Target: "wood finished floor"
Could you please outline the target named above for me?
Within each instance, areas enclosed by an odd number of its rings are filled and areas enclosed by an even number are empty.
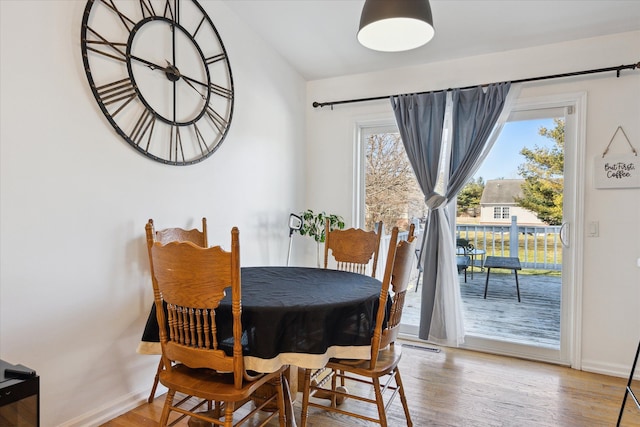
[[[409,405],[414,426],[471,426],[476,427],[491,426],[580,427],[615,426],[626,385],[626,379],[578,371],[565,367],[457,349],[442,348],[440,352],[432,352],[404,344],[401,372],[408,396]],[[151,404],[146,403],[103,425],[109,427],[142,426],[157,425],[164,400],[163,394]],[[373,425],[364,421],[311,409],[308,427],[340,427]],[[389,427],[406,426],[400,402],[397,398],[388,411]],[[640,426],[640,411],[631,400],[627,404],[622,426]],[[300,425],[300,393],[295,405],[296,422]],[[634,390],[640,390],[640,382],[634,381]],[[348,400],[342,405],[354,405],[358,402]],[[188,426],[187,421],[183,420],[176,426]],[[371,415],[375,414],[375,408],[371,407]],[[277,420],[268,425],[277,426]]]

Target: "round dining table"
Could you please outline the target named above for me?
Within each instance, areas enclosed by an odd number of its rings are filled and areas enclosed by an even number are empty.
[[[299,267],[243,267],[241,271],[243,344],[245,368],[258,372],[272,372],[284,365],[293,365],[303,368],[314,369],[323,368],[330,358],[370,359],[370,338],[374,327],[381,282],[374,278],[356,273],[327,269]],[[222,348],[230,353],[233,344],[230,294],[227,294],[216,311],[218,322],[218,338]],[[160,354],[159,334],[154,305],[149,316],[138,352],[145,354]]]

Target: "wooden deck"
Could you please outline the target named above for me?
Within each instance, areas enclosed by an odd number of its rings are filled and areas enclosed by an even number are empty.
[[[517,300],[515,277],[512,271],[492,268],[486,300],[484,296],[486,273],[476,269],[472,280],[470,272],[467,276],[467,283],[464,283],[464,274],[459,275],[465,322],[465,328],[467,335],[496,338],[521,343],[558,349],[560,344],[560,312],[561,278],[557,276],[518,274],[520,284],[521,302]],[[407,295],[405,311],[403,315],[403,323],[411,325],[419,325],[421,287],[415,292],[415,278]]]

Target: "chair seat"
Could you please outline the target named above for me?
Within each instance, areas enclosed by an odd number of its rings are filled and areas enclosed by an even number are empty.
[[[397,343],[379,351],[375,369],[370,369],[370,360],[336,359],[331,359],[326,366],[331,369],[348,371],[355,374],[370,377],[380,377],[388,374],[395,369],[401,359],[402,353],[401,345]]]
[[[173,367],[171,371],[165,370],[159,373],[159,382],[169,389],[173,389],[188,395],[196,395],[206,400],[236,402],[247,399],[260,387],[275,378],[287,368],[283,366],[279,371],[265,375],[254,381],[243,381],[243,387],[239,389],[234,386],[233,373],[221,373],[208,369],[193,369],[181,364],[179,364]]]

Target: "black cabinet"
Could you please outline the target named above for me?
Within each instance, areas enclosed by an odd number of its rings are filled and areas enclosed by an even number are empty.
[[[5,373],[5,369],[25,368],[20,365],[13,365],[0,359],[0,426],[5,427],[34,427],[39,426],[39,376],[35,375],[22,378],[14,378]]]

